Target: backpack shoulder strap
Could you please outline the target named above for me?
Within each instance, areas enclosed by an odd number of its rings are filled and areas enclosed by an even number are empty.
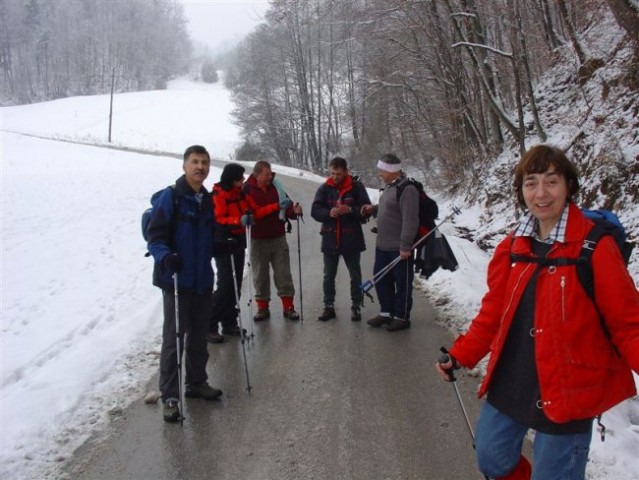
[[[176,191],[176,185],[174,184],[167,187],[171,189],[173,197],[173,203],[176,210],[180,200],[180,196],[176,194],[175,189]]]
[[[402,181],[397,185],[396,190],[396,196],[398,203],[407,185],[413,185],[417,190],[419,194],[420,188],[418,182],[411,177],[407,177],[404,181]]]
[[[176,193],[176,186],[174,183],[173,185],[169,185],[168,187],[171,191],[172,196],[173,200],[174,213],[173,217],[175,218],[180,200],[181,196]]]
[[[576,258],[562,257],[551,258],[541,257],[537,257],[515,254],[511,250],[510,256],[511,262],[534,263],[538,265],[538,268],[553,266],[558,266],[579,265],[588,261],[580,256]]]
[[[590,231],[585,239],[580,252],[580,258],[585,260],[576,264],[578,278],[581,285],[593,304],[600,320],[600,324],[605,336],[607,337],[617,355],[622,356],[612,341],[611,334],[606,324],[604,316],[600,310],[595,298],[594,279],[594,274],[592,262],[592,255],[597,245],[603,236],[610,234],[605,223],[595,223],[595,225]]]
[[[580,263],[577,267],[577,272],[579,280],[585,291],[591,300],[595,303],[594,290],[594,283],[592,263],[592,255],[599,241],[606,233],[605,227],[600,223],[595,223],[594,227],[589,232],[585,239],[580,252],[580,257],[584,257],[585,261]]]

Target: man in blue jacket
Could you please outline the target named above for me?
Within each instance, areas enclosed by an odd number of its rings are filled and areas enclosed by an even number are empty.
[[[211,312],[214,275],[212,267],[214,220],[210,193],[202,186],[210,170],[210,156],[204,147],[195,145],[185,149],[183,165],[184,175],[178,178],[174,186],[168,187],[162,192],[153,210],[148,227],[148,248],[155,261],[152,284],[162,289],[164,317],[159,386],[164,407],[163,411],[164,421],[173,422],[180,420],[179,401],[179,386],[175,308],[175,297],[173,275],[178,273],[178,291],[180,330],[179,334],[180,352],[185,352],[186,375],[185,382],[185,396],[216,400],[223,392],[208,385],[206,369],[208,358],[206,335]]]
[[[361,212],[364,205],[370,205],[370,199],[363,184],[348,173],[347,161],[340,157],[334,157],[329,164],[329,178],[321,185],[316,193],[312,206],[311,215],[315,220],[322,223],[320,233],[322,237],[321,250],[323,254],[324,268],[323,290],[324,294],[324,311],[318,318],[321,322],[336,318],[334,304],[336,292],[335,281],[340,256],[342,256],[349,272],[351,283],[351,321],[361,321],[360,309],[363,301],[363,294],[360,286],[362,281],[360,258],[361,252],[366,249],[362,226],[363,217]]]

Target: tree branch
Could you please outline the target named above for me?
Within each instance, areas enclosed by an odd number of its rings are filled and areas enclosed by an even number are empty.
[[[462,46],[477,48],[484,49],[503,56],[508,58],[512,58],[512,54],[507,52],[502,51],[486,45],[479,44],[468,42],[458,42],[454,44],[453,43],[452,48],[456,48]]]

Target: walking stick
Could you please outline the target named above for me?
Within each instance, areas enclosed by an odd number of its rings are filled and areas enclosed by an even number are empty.
[[[473,449],[477,450],[476,449],[475,440],[475,436],[466,410],[461,397],[456,381],[457,380],[454,374],[454,368],[450,368],[445,371],[449,378],[454,388],[454,391],[465,420],[472,442]],[[451,359],[450,355],[448,351],[444,346],[439,349],[444,353],[440,357],[437,363],[443,364],[448,363]],[[484,475],[484,480],[490,480],[488,476]]]
[[[303,288],[302,281],[301,252],[300,229],[300,219],[304,219],[302,215],[297,215],[297,236],[298,258],[299,281],[300,297],[300,321],[302,325],[304,318],[303,301]]]
[[[185,418],[183,413],[184,401],[182,383],[182,358],[180,344],[181,343],[180,334],[179,307],[178,280],[178,275],[176,271],[173,276],[174,282],[174,293],[175,315],[176,337],[177,372],[178,374],[178,409],[180,413],[179,420],[182,426]]]
[[[247,386],[247,390],[250,396],[252,388],[250,384],[246,352],[245,342],[246,338],[245,331],[243,328],[241,311],[240,306],[240,299],[238,287],[237,282],[237,275],[234,258],[234,254],[231,254],[231,260],[233,280],[235,295],[236,302],[236,306],[238,313],[238,321],[240,329],[241,334],[240,339],[242,347],[243,358],[244,362]]]
[[[373,277],[360,285],[363,293],[368,295],[368,292],[388,273],[401,261],[401,257],[399,255],[384,267],[375,273]],[[447,216],[437,225],[413,244],[411,250],[416,248],[443,224],[450,220],[453,216],[461,214],[461,210],[459,208],[452,206],[452,212]]]
[[[475,437],[467,412],[465,408],[458,388],[456,382],[456,378],[454,374],[454,368],[450,368],[445,371],[449,378],[454,388],[455,393],[459,404],[466,422],[467,427],[472,441],[473,449],[475,449]],[[439,357],[438,363],[443,364],[448,363],[451,359],[450,355],[448,351],[444,346],[439,349],[444,353]]]
[[[249,337],[252,341],[255,337],[254,332],[253,309],[253,280],[252,265],[251,256],[252,248],[251,231],[251,227],[250,222],[246,227],[247,249],[247,257],[248,259],[247,264],[249,271],[248,294],[248,299],[247,304],[249,308],[249,320],[250,328],[249,326],[250,333]]]

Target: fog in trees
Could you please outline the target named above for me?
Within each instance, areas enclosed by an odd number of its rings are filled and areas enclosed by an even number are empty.
[[[112,74],[115,73],[115,87],[117,91],[125,91],[164,88],[167,80],[189,70],[191,45],[186,29],[186,22],[181,4],[176,0],[139,0],[128,2],[85,0],[2,0],[0,4],[0,66],[2,70],[0,89],[3,104],[26,103],[77,95],[105,93],[110,89]]]

